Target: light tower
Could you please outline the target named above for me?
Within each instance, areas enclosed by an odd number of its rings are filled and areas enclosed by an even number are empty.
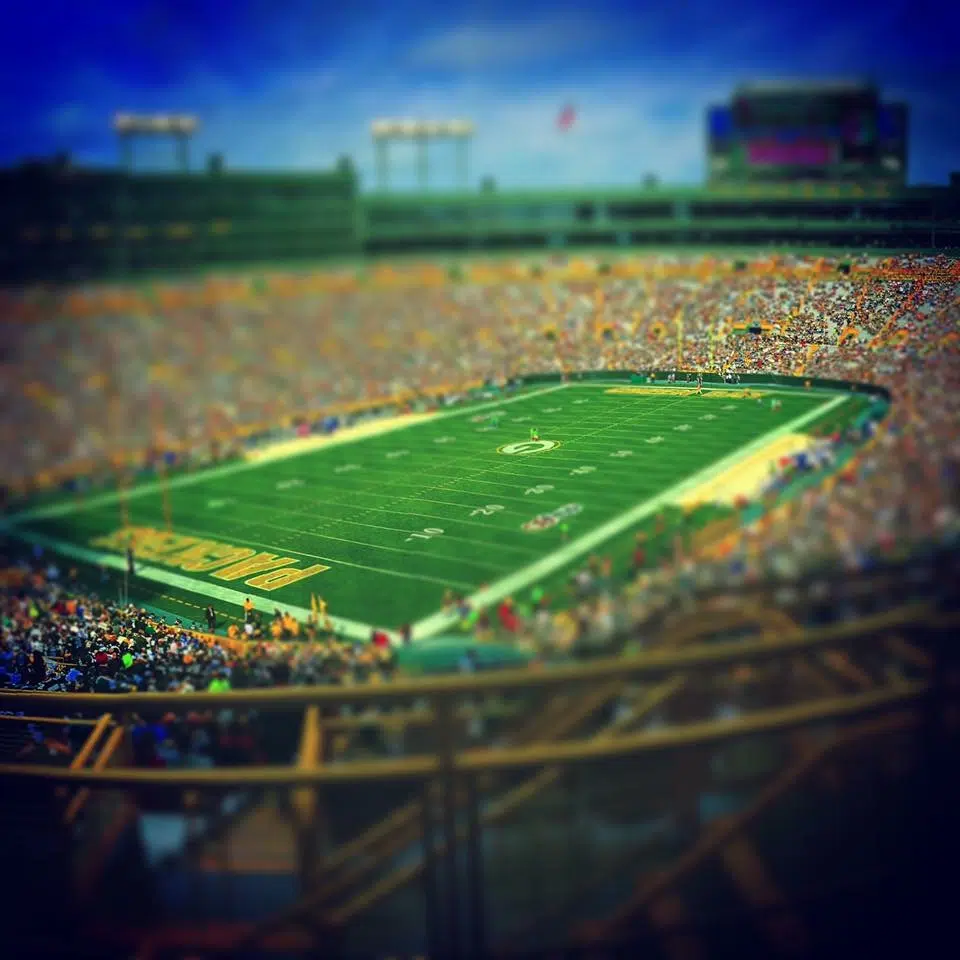
[[[126,113],[119,113],[114,116],[112,126],[118,137],[120,150],[121,166],[128,171],[133,169],[133,145],[136,138],[143,137],[171,137],[175,143],[178,166],[183,173],[189,170],[189,140],[200,125],[196,117],[187,115],[137,115]]]
[[[469,143],[475,131],[473,123],[467,120],[431,121],[380,119],[371,124],[371,133],[373,137],[378,190],[388,192],[390,177],[390,144],[401,142],[412,142],[416,145],[418,186],[425,192],[429,186],[429,148],[431,141],[453,141],[455,146],[457,177],[460,188],[466,190],[468,186],[468,159]]]

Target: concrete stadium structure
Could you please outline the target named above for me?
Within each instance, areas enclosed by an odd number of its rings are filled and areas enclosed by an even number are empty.
[[[709,188],[387,194],[361,194],[352,162],[344,158],[335,170],[313,174],[263,174],[215,169],[205,173],[152,173],[78,169],[65,164],[33,164],[0,172],[0,283],[112,281],[151,272],[191,269],[220,270],[262,264],[305,264],[362,256],[563,249],[588,246],[614,249],[670,245],[769,245],[892,250],[947,250],[960,248],[960,188],[918,188],[819,184],[720,185]]]

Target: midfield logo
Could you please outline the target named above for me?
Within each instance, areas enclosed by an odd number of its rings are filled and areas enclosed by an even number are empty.
[[[530,440],[507,444],[498,448],[498,453],[510,455],[516,455],[521,456],[551,451],[561,446],[560,441],[550,440]]]

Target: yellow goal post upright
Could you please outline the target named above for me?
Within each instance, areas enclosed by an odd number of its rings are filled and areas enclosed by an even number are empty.
[[[169,483],[167,468],[163,454],[161,454],[158,461],[157,470],[161,491],[164,520],[167,533],[173,533],[173,524],[172,505],[170,496]]]
[[[683,366],[684,344],[684,323],[683,308],[679,308],[674,317],[674,322],[677,340],[676,363],[677,370],[681,370]]]
[[[127,466],[125,457],[120,454],[115,454],[113,462],[117,488],[121,527],[125,534],[124,541],[128,550],[134,551],[135,547],[134,535],[131,523],[130,508],[128,495],[126,471]],[[120,587],[119,598],[120,605],[125,607],[129,601],[129,566],[125,563],[123,567],[123,579]]]
[[[125,532],[129,532],[131,528],[131,520],[126,473],[126,465],[125,458],[120,455],[116,455],[113,462],[115,478],[117,489],[121,527]]]

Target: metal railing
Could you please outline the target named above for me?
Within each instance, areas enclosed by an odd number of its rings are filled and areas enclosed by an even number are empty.
[[[614,797],[638,763],[644,769],[685,756],[718,756],[743,743],[777,743],[777,750],[793,750],[796,731],[842,728],[913,710],[930,716],[930,703],[942,711],[948,692],[937,672],[960,619],[918,604],[832,627],[613,658],[546,669],[399,681],[379,687],[274,689],[216,694],[73,695],[0,692],[0,710],[22,709],[28,717],[79,712],[97,719],[90,743],[73,766],[0,764],[0,777],[53,790],[66,788],[66,824],[72,828],[108,808],[111,824],[136,815],[137,805],[157,789],[217,797],[243,788],[287,798],[282,807],[300,857],[290,870],[299,878],[301,898],[266,920],[221,931],[219,946],[226,951],[258,946],[306,922],[330,937],[356,927],[356,919],[412,896],[414,880],[422,886],[422,933],[435,953],[449,955],[490,928],[485,903],[493,893],[483,875],[490,842],[513,835],[511,824],[535,822],[540,805],[561,802],[570,781],[610,777],[609,792]],[[135,712],[252,709],[263,715],[299,713],[301,734],[291,763],[198,770],[148,770],[129,767],[125,733]],[[324,714],[345,706],[360,708],[372,705],[418,706],[411,718],[430,720],[437,735],[429,753],[328,763],[328,737],[345,719]],[[509,743],[456,748],[454,716],[491,694],[517,705],[520,722]],[[416,801],[381,813],[362,830],[338,838],[327,822],[349,799],[403,783]],[[734,671],[748,665],[765,688],[786,664],[794,665],[790,682],[765,693],[759,706],[730,719],[717,719],[711,712]],[[911,666],[915,679],[882,675],[868,661],[878,650]],[[817,696],[798,682],[811,671],[830,677]],[[699,790],[691,779],[672,793],[678,810]],[[647,721],[668,705],[672,723],[652,729]],[[124,798],[121,805],[100,806],[102,797]],[[389,713],[363,722],[391,722]]]

